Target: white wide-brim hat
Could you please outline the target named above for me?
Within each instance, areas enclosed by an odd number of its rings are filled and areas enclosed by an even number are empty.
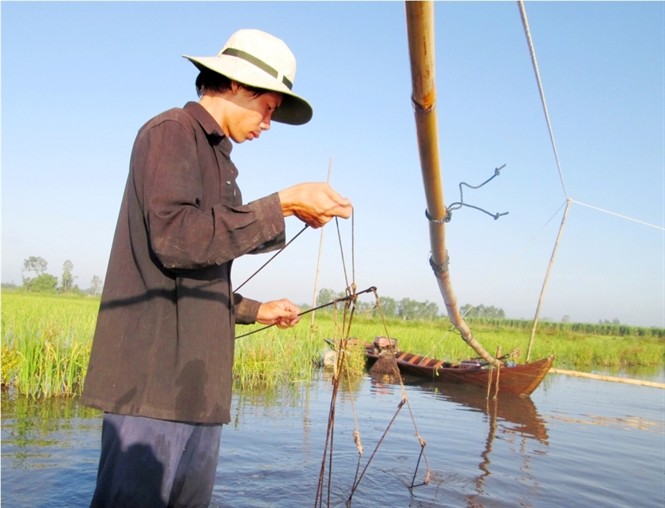
[[[195,57],[182,55],[200,69],[207,68],[242,84],[281,93],[283,97],[280,107],[276,109],[272,116],[273,121],[294,125],[306,124],[311,118],[314,110],[306,100],[292,92],[296,71],[296,58],[283,41],[267,33],[252,29],[243,29],[234,33],[216,56],[208,57]]]

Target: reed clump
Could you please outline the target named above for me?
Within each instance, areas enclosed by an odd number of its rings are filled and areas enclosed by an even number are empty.
[[[343,348],[343,367],[347,376],[359,376],[364,372],[365,361],[362,345],[359,341],[343,341],[344,323],[340,324],[337,319],[327,316],[309,328],[304,322],[292,329],[281,330],[274,327],[236,340],[234,367],[234,379],[236,388],[253,389],[260,387],[268,388],[284,383],[310,382],[323,365],[323,357],[330,344],[334,344],[333,349],[339,359],[339,347]],[[257,325],[237,330],[239,334],[256,329]]]
[[[300,338],[297,329],[282,330],[274,328],[237,340],[236,343],[234,365],[234,381],[237,386],[274,386],[286,382],[306,381],[312,379],[312,371],[315,367],[312,359],[318,354],[308,343]]]
[[[86,372],[99,300],[83,297],[46,296],[3,292],[2,309],[2,387],[32,397],[65,396],[79,394]]]

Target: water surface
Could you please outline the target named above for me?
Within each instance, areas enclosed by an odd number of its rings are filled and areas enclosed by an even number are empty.
[[[366,377],[340,387],[335,406],[333,442],[325,449],[332,390],[330,380],[324,375],[313,383],[282,388],[276,393],[235,394],[232,424],[224,427],[212,507],[245,507],[314,506],[324,457],[327,449],[321,501],[323,506],[345,506],[352,493],[351,506],[429,507],[448,506],[487,507],[624,506],[661,507],[665,505],[665,391],[657,389],[550,374],[529,400],[499,396],[498,401],[487,401],[482,391],[425,384],[401,386],[382,384]],[[100,416],[72,401],[35,402],[4,397],[2,419],[2,505],[8,507],[87,507],[94,485],[99,448]],[[353,431],[358,431],[364,453],[358,454]],[[367,468],[354,491],[358,474]],[[412,483],[420,484],[427,479],[429,483],[409,489]]]

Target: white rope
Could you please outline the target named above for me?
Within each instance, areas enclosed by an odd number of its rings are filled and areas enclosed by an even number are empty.
[[[594,210],[598,211],[621,218],[627,220],[659,230],[665,231],[665,227],[656,225],[637,219],[601,208],[585,203],[573,199],[573,202],[580,205],[585,206]]]
[[[526,38],[528,44],[534,71],[539,90],[540,97],[543,108],[556,163],[562,188],[565,196],[568,197],[565,185],[555,141],[544,92],[540,75],[538,65],[529,27],[525,8],[522,0],[518,0],[519,7]]]
[[[527,41],[529,48],[534,71],[538,86],[542,105],[556,162],[557,167],[563,191],[567,199],[570,199],[567,193],[561,168],[557,149],[548,110],[537,61],[534,47],[531,36],[525,8],[523,0],[518,0],[518,4]],[[665,231],[665,227],[652,224],[617,213],[574,200],[575,203],[585,206],[598,211],[653,228],[663,231]]]

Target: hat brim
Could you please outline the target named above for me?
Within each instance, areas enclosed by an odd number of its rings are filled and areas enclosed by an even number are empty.
[[[242,84],[258,88],[281,93],[283,97],[280,107],[276,109],[272,116],[272,121],[293,125],[301,125],[310,121],[313,115],[312,106],[303,98],[294,93],[284,84],[250,63],[232,56],[222,55],[211,57],[195,57],[182,55],[200,69],[208,69],[225,76]]]

